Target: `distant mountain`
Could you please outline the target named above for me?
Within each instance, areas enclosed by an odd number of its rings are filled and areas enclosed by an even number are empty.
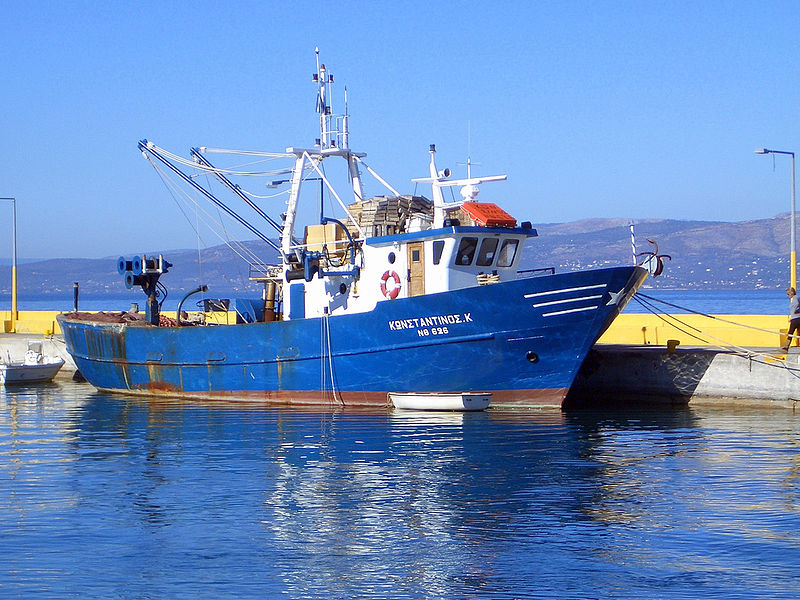
[[[47,260],[49,260],[45,258],[18,258],[18,265]],[[0,258],[0,266],[4,266],[9,267],[13,264],[12,258]]]
[[[260,294],[261,287],[249,281],[249,262],[265,261],[274,264],[278,261],[276,252],[264,243],[259,241],[238,242],[237,249],[238,254],[225,245],[216,246],[201,251],[198,261],[198,250],[174,250],[160,253],[173,265],[161,280],[171,293],[179,294],[204,283],[208,284],[211,295],[249,294]],[[50,259],[18,266],[18,278],[19,294],[68,296],[72,294],[74,282],[78,282],[81,294],[95,295],[100,294],[123,295],[127,292],[122,276],[117,273],[117,256],[98,259]],[[0,266],[0,294],[10,294],[11,267]],[[157,257],[159,251],[144,254]]]
[[[688,221],[655,219],[634,221],[637,253],[654,249],[646,238],[656,240],[660,252],[673,256],[661,277],[649,280],[648,286],[663,288],[745,289],[780,288],[789,284],[789,215],[780,215],[770,219],[739,222]],[[592,267],[631,264],[632,254],[629,221],[622,219],[589,219],[574,222],[534,225],[540,235],[529,242],[531,252],[522,269],[553,267],[558,271],[569,271]],[[72,294],[73,282],[79,282],[81,294],[122,294],[126,291],[121,277],[116,270],[116,257],[99,259],[55,259],[27,262],[18,266],[19,293],[29,295],[55,294],[61,296]],[[197,250],[174,250],[162,253],[174,265],[161,281],[176,295],[193,288],[200,283],[207,283],[212,294],[257,294],[261,288],[248,281],[249,263],[225,245],[204,249],[199,260]],[[276,253],[263,242],[249,241],[240,244],[239,254],[274,264],[278,263]],[[10,267],[3,264],[0,268],[0,294],[10,294]]]
[[[673,259],[666,262],[665,273],[659,278],[650,280],[648,284],[657,287],[721,289],[726,288],[777,288],[789,284],[789,215],[780,215],[771,219],[737,222],[686,221],[657,219],[636,221],[634,226],[637,253],[655,249],[646,239],[657,241],[659,253],[669,254]],[[617,219],[592,219],[561,224],[545,224],[537,226],[540,237],[533,241],[536,266],[560,266],[566,270],[614,264],[630,264],[633,255],[628,221]]]

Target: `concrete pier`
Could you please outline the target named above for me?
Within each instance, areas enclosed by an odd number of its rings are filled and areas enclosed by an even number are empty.
[[[599,401],[611,401],[634,405],[658,403],[698,405],[719,405],[800,409],[800,349],[794,347],[788,352],[772,347],[723,350],[706,347],[677,346],[670,349],[666,346],[597,344],[590,352],[568,396],[568,405],[586,406]]]

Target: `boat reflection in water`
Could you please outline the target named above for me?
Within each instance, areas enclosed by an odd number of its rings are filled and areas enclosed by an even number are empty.
[[[15,550],[0,577],[0,586],[28,597],[65,596],[77,588],[94,597],[137,596],[185,597],[217,596],[514,598],[540,596],[612,597],[700,597],[706,595],[788,597],[795,588],[798,547],[800,417],[785,412],[737,413],[694,410],[596,413],[524,412],[427,413],[371,409],[324,410],[161,401],[87,392],[88,386],[69,383],[37,391],[0,392],[0,519],[5,539],[13,540]]]

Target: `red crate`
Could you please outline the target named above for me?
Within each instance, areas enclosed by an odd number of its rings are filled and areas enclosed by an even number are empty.
[[[492,203],[465,202],[462,206],[462,210],[479,225],[490,227],[516,227],[517,220],[507,213],[497,205]]]

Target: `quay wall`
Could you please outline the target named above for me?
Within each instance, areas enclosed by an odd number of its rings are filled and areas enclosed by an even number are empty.
[[[721,350],[704,347],[679,347],[672,349],[655,346],[608,345],[597,344],[589,353],[569,393],[567,404],[590,406],[600,402],[611,401],[629,406],[656,404],[667,404],[697,406],[704,405],[792,409],[800,409],[800,355],[795,347],[788,352],[753,348],[746,351]]]

